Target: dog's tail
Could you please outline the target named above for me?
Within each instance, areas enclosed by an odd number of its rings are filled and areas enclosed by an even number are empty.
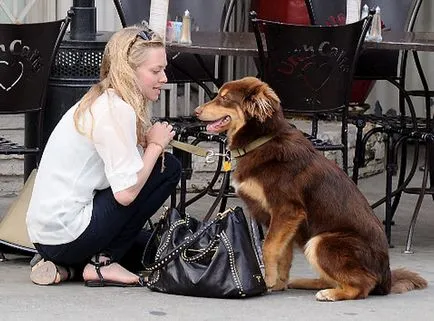
[[[422,289],[427,287],[428,285],[427,281],[418,274],[414,272],[409,271],[403,268],[399,268],[401,269],[396,269],[391,271],[392,275],[392,282],[391,293],[397,294],[406,292],[417,289]]]

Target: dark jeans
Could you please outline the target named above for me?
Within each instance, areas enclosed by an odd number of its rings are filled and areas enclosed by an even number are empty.
[[[103,253],[110,255],[113,261],[119,262],[130,270],[136,270],[140,268],[141,257],[147,238],[143,227],[148,219],[156,212],[175,189],[180,178],[181,166],[179,162],[172,154],[165,153],[165,170],[161,174],[161,156],[159,159],[146,183],[135,200],[129,206],[122,206],[116,201],[110,188],[96,192],[93,202],[93,209],[90,224],[82,234],[75,240],[69,243],[57,245],[34,244],[36,248],[43,258],[59,265],[81,268],[87,263],[94,254]],[[123,258],[126,262],[122,263]]]

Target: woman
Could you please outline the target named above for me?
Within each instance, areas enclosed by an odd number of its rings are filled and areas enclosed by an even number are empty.
[[[83,268],[83,278],[87,286],[133,286],[143,284],[141,277],[131,272],[119,263],[123,259],[132,257],[136,267],[140,261],[140,251],[134,251],[134,242],[142,236],[144,224],[162,205],[176,187],[180,176],[180,163],[170,154],[164,154],[164,150],[175,134],[171,125],[164,122],[151,124],[147,104],[158,99],[162,87],[167,81],[165,70],[167,63],[163,40],[142,24],[125,28],[115,33],[106,45],[100,72],[101,80],[89,90],[79,102],[66,112],[50,136],[41,159],[27,215],[27,227],[30,238],[43,259],[32,267],[31,279],[35,284],[45,285],[58,283],[72,277],[70,267]]]

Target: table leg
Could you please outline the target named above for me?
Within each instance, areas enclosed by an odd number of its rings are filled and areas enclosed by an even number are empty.
[[[430,177],[430,190],[432,190],[433,191],[432,196],[433,201],[434,199],[434,142],[432,141],[428,141],[427,144],[427,151],[425,152],[429,153],[429,161],[427,165],[428,167],[429,165]],[[434,129],[434,123],[433,125],[433,131]]]
[[[428,148],[432,143],[432,141],[427,141],[427,149],[425,155],[424,168],[424,172],[423,176],[422,183],[416,205],[413,214],[408,232],[406,244],[406,249],[405,247],[404,253],[408,254],[412,254],[413,250],[411,249],[412,245],[412,241],[415,227],[419,213],[425,194],[427,185],[429,169],[429,162],[430,154]]]

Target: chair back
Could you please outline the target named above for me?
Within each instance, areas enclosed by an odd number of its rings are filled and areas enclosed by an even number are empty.
[[[362,8],[366,3],[370,9],[374,9],[378,5],[381,10],[381,19],[386,33],[388,30],[395,31],[411,31],[413,30],[417,15],[423,0],[362,0],[361,3]],[[396,78],[397,74],[399,58],[399,50],[377,50],[373,49],[364,51],[360,58],[355,74],[359,78],[383,79],[390,78]],[[328,25],[345,24],[347,0],[336,0],[332,1],[314,0],[306,0],[306,4],[312,25]]]
[[[253,15],[251,19],[256,37],[261,65],[261,76],[276,92],[281,100],[282,108],[287,111],[306,112],[318,112],[342,109],[348,105],[349,96],[354,69],[364,38],[372,20],[371,14],[366,18],[355,23],[341,26],[308,26],[288,24],[257,19]]]
[[[49,22],[26,24],[0,24],[0,113],[4,114],[9,113],[22,113],[41,110],[45,103],[45,97],[51,66],[58,48],[66,30],[70,18],[69,15],[67,19]]]
[[[227,10],[231,7],[229,4],[232,0],[177,0],[175,1],[169,1],[168,15],[168,19],[181,21],[185,10],[188,9],[191,15],[192,31],[226,31],[228,27],[227,21],[233,10]],[[169,52],[169,64],[166,70],[169,83],[178,83],[191,82],[195,80],[200,81],[215,81],[204,69],[204,67],[213,74],[216,62],[214,56],[201,56],[202,63],[198,62],[194,55],[186,53],[182,53],[174,55]],[[150,13],[151,0],[114,0],[115,5],[123,27],[144,21],[149,21]]]

